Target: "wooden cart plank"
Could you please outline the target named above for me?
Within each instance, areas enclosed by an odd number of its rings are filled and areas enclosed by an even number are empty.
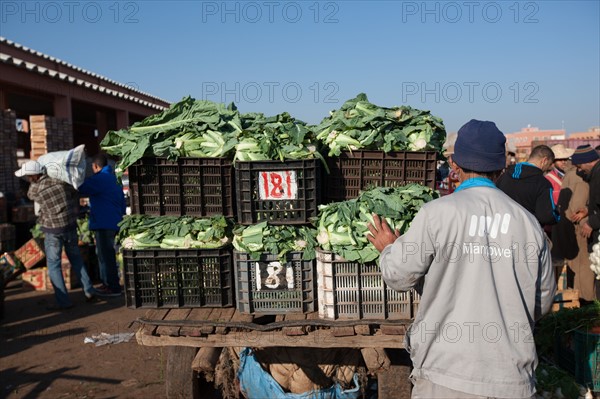
[[[304,347],[327,348],[393,348],[404,349],[403,339],[398,336],[377,333],[371,336],[344,336],[336,337],[327,329],[319,329],[306,335],[290,337],[280,333],[269,332],[263,333],[255,331],[251,332],[233,332],[223,335],[213,334],[199,337],[183,336],[176,337],[166,336],[150,336],[137,333],[136,337],[141,345],[152,346],[174,346],[211,347],[242,347],[246,346],[259,347]]]
[[[373,374],[382,371],[390,369],[391,362],[384,349],[382,348],[362,348],[361,351],[365,364],[369,372]]]
[[[208,377],[212,378],[217,364],[223,348],[219,347],[201,347],[192,362],[191,366],[193,370],[204,373]]]
[[[402,325],[390,325],[382,324],[380,327],[382,333],[386,335],[405,335],[406,331],[406,326]]]
[[[169,311],[168,309],[151,309],[146,312],[145,318],[149,320],[163,320],[166,315]],[[157,326],[147,324],[142,327],[142,333],[146,335],[153,335],[157,328]]]
[[[336,337],[340,337],[353,336],[355,335],[354,327],[350,326],[346,326],[342,327],[332,327],[331,330],[332,334]]]
[[[192,309],[171,309],[166,315],[163,320],[185,320],[188,316]],[[180,332],[181,326],[159,326],[156,331],[156,335],[180,336]]]
[[[306,335],[307,332],[303,326],[299,326],[297,327],[285,327],[282,329],[282,333],[288,336],[295,336]],[[290,313],[285,315],[285,320],[305,320],[307,316],[306,314],[298,313]]]
[[[185,320],[207,320],[211,314],[213,310],[212,308],[193,308],[190,313]],[[179,334],[183,336],[197,337],[203,335],[201,334],[208,329],[199,327],[183,326],[180,331]],[[211,330],[209,333],[213,331],[211,326]]]
[[[369,325],[357,325],[355,326],[354,327],[355,333],[358,335],[364,335],[366,336],[371,335],[371,329]]]
[[[229,322],[232,318],[235,313],[236,309],[234,308],[223,308],[222,310],[221,308],[221,313],[219,319],[216,321],[225,322]],[[225,334],[230,330],[226,327],[216,327],[215,332],[217,334]]]
[[[240,323],[248,322],[252,322],[254,318],[254,316],[250,314],[246,314],[238,311],[239,310],[236,310],[230,321],[233,322],[242,322]]]
[[[175,399],[182,398],[199,399],[200,396],[198,380],[193,369],[190,366],[196,355],[196,348],[184,347],[168,347],[166,351],[167,353],[166,373],[165,386],[166,390],[165,394],[167,399]]]
[[[307,314],[306,320],[317,320],[321,319],[321,318],[318,313],[319,312],[314,312]],[[305,331],[308,332],[309,332],[313,331],[317,329],[316,326],[312,325],[310,325],[305,327]]]

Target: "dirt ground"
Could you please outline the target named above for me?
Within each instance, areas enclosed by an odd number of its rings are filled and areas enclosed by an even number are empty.
[[[146,311],[126,308],[124,297],[111,298],[95,303],[86,303],[81,289],[72,290],[70,295],[76,307],[62,312],[47,311],[45,307],[55,302],[53,292],[24,291],[19,283],[13,281],[5,291],[5,313],[0,325],[0,398],[144,398],[161,398],[165,396],[164,370],[166,363],[166,353],[164,348],[139,346],[133,337],[130,342],[101,346],[84,343],[84,339],[103,332],[111,334],[135,332],[138,325],[132,322]]]
[[[165,377],[167,368],[167,347],[150,347],[138,345],[134,336],[130,342],[96,347],[93,343],[84,343],[84,339],[102,333],[113,334],[135,332],[139,326],[134,320],[144,315],[146,309],[130,309],[126,307],[124,297],[110,298],[93,303],[87,303],[81,289],[70,290],[70,296],[76,307],[62,312],[46,310],[47,305],[55,304],[53,292],[30,291],[22,289],[20,282],[13,281],[5,290],[4,318],[0,320],[0,398],[19,399],[60,399],[162,398],[166,397]],[[400,399],[411,396],[404,383],[398,384],[397,374],[386,378],[386,390],[397,392]],[[408,377],[408,368],[402,366],[403,380]],[[376,389],[365,396],[369,398],[377,398]],[[211,397],[222,397],[216,391]],[[405,358],[396,364],[404,364]]]

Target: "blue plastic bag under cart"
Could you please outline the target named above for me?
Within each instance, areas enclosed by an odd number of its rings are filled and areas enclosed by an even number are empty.
[[[256,359],[253,352],[250,348],[244,348],[240,354],[240,366],[238,372],[238,378],[240,382],[241,391],[247,399],[253,399],[275,398],[294,399],[357,399],[360,394],[360,388],[357,374],[354,375],[353,380],[355,388],[345,390],[337,383],[330,387],[298,394],[292,393],[286,393],[272,376],[264,370]]]

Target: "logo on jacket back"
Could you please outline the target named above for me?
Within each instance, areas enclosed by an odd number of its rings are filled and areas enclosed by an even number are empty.
[[[475,237],[477,236],[482,237],[487,234],[493,239],[497,237],[499,233],[504,234],[508,233],[511,217],[507,212],[503,215],[496,213],[493,217],[489,216],[483,216],[471,215],[468,233],[469,237]]]

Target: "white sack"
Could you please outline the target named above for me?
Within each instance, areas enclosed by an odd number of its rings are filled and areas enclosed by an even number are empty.
[[[83,184],[85,178],[86,168],[85,145],[80,145],[75,148],[67,151],[59,151],[48,153],[39,157],[37,160],[45,170],[48,176],[61,180],[71,185],[76,189]]]

